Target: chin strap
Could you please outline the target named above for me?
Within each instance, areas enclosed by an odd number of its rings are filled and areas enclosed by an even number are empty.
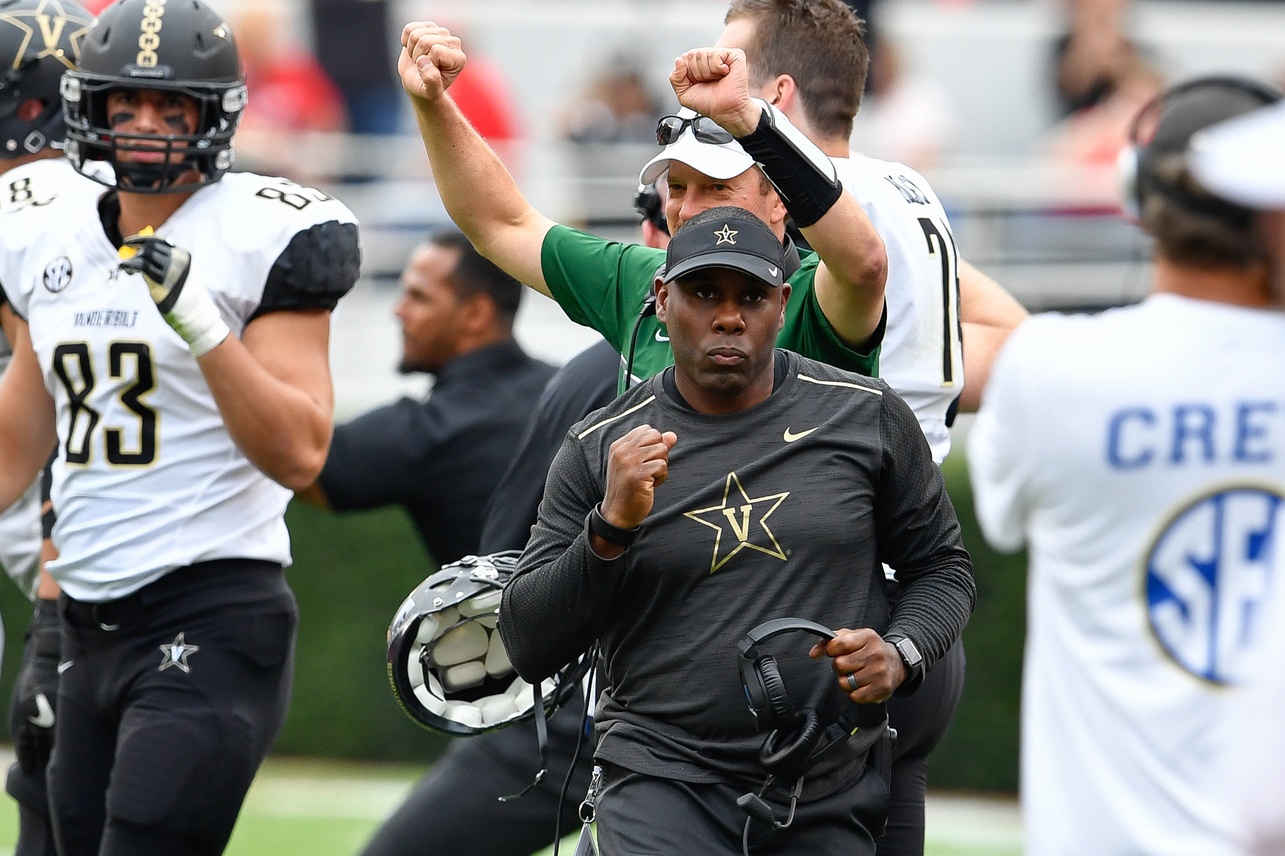
[[[541,684],[535,684],[532,688],[534,703],[534,713],[540,757],[540,767],[533,780],[518,793],[500,796],[498,801],[507,802],[522,797],[541,783],[548,771],[549,749],[547,714],[541,691]],[[598,649],[595,644],[585,656],[588,660],[588,674],[592,675],[596,669]],[[573,758],[572,770],[576,761]]]
[[[522,797],[541,783],[548,770],[549,746],[548,737],[547,718],[543,699],[540,684],[535,684],[532,688],[535,711],[535,718],[540,758],[540,767],[533,781],[516,794],[502,795],[497,799],[501,802],[507,802]]]

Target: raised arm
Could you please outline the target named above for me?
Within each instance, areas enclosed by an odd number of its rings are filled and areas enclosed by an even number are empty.
[[[482,255],[518,280],[551,297],[541,269],[541,247],[553,222],[532,208],[499,158],[475,130],[446,91],[465,66],[466,58],[459,39],[433,22],[411,22],[402,31],[398,68],[404,88],[409,96],[441,198],[449,215]]]
[[[965,387],[960,400],[960,409],[971,413],[978,409],[996,357],[1010,334],[1028,315],[1027,310],[994,280],[961,258],[959,278],[964,351]]]
[[[791,125],[782,112],[750,96],[745,56],[742,50],[731,48],[701,48],[684,53],[676,61],[669,80],[681,104],[711,118],[733,135],[756,160],[777,188],[791,215],[821,260],[816,276],[816,294],[820,307],[840,337],[851,347],[862,347],[876,331],[884,310],[884,288],[887,276],[887,256],[882,240],[857,200],[841,187],[829,158]]]
[[[627,546],[652,510],[655,490],[668,477],[668,454],[677,440],[676,435],[641,424],[611,444],[605,488],[599,490],[576,439],[569,435],[552,464],[538,518],[515,575],[506,587],[499,613],[499,629],[514,668],[532,684],[554,673],[589,647],[606,630],[627,562],[621,560]]]

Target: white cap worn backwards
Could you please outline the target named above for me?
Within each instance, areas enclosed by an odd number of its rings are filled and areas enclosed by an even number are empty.
[[[1213,126],[1197,134],[1192,141],[1188,156],[1189,167],[1200,184],[1214,194],[1236,204],[1251,208],[1272,210],[1285,209],[1285,100]]]

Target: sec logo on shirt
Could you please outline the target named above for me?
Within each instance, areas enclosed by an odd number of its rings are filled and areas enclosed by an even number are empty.
[[[43,286],[50,292],[55,294],[64,290],[70,283],[73,272],[72,261],[66,256],[59,256],[45,267],[42,278]]]
[[[1285,499],[1276,491],[1257,487],[1235,487],[1204,497],[1182,509],[1167,523],[1146,555],[1145,591],[1150,629],[1166,653],[1182,668],[1198,678],[1218,684],[1233,684],[1247,677],[1247,663],[1260,630],[1260,609],[1274,583],[1285,552],[1279,542],[1285,523]]]

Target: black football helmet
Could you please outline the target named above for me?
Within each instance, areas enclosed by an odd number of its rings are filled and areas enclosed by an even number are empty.
[[[504,551],[484,556],[467,556],[438,570],[414,589],[395,614],[387,635],[387,668],[396,698],[411,717],[429,729],[455,736],[469,736],[495,730],[536,715],[537,691],[514,672],[496,627],[502,590],[516,568],[520,551]],[[547,716],[575,694],[589,664],[583,659],[542,682],[537,696]]]
[[[0,0],[0,158],[11,159],[62,146],[65,134],[59,90],[60,79],[65,71],[76,67],[83,40],[93,20],[93,15],[77,3],[66,0]]]
[[[232,139],[247,99],[242,67],[232,32],[226,21],[199,0],[119,0],[103,11],[82,45],[78,71],[68,72],[61,85],[67,129],[67,154],[78,170],[96,180],[103,181],[86,163],[97,160],[106,161],[114,167],[115,187],[135,193],[186,192],[218,181],[233,163]],[[107,94],[118,89],[163,90],[191,96],[199,106],[198,126],[192,134],[129,134],[112,132],[107,113]],[[157,143],[163,143],[166,154],[182,152],[184,156],[146,165],[120,161],[120,152],[157,150]],[[194,169],[200,180],[174,185],[176,179]]]

